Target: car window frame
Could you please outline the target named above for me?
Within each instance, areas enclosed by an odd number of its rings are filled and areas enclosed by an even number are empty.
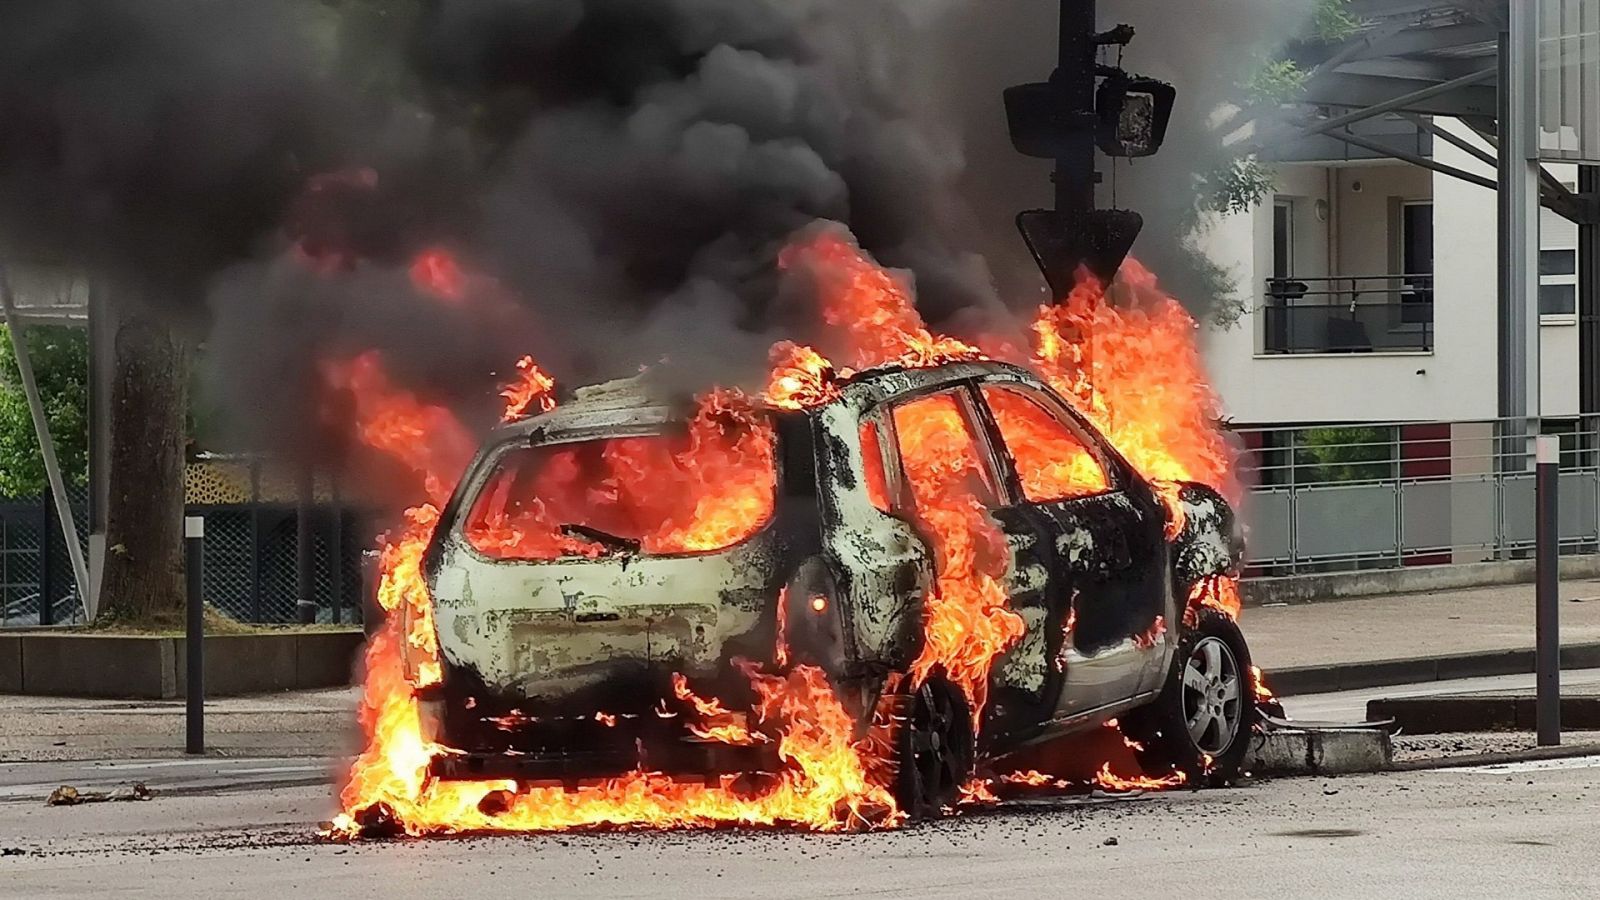
[[[888,515],[896,515],[906,507],[904,500],[910,483],[905,478],[898,449],[898,440],[891,412],[886,404],[875,407],[859,417],[857,441],[861,448],[864,467],[870,467],[872,463],[867,457],[865,442],[860,439],[861,432],[870,428],[876,436],[878,455],[878,466],[884,477],[884,487],[890,508],[878,510]]]
[[[1007,491],[1013,494],[1015,503],[1043,504],[1073,502],[1116,494],[1127,489],[1121,468],[1113,464],[1114,458],[1102,435],[1081,419],[1079,414],[1053,392],[1021,380],[996,378],[979,380],[970,385],[976,403],[991,433],[991,441],[998,449]],[[1072,434],[1100,467],[1107,486],[1105,490],[1079,496],[1037,501],[1029,499],[1022,487],[1020,475],[996,415],[983,394],[985,388],[1009,391],[1038,406]]]
[[[1012,487],[995,449],[986,408],[978,403],[973,379],[965,378],[931,386],[924,390],[889,398],[877,404],[860,417],[863,422],[875,415],[883,426],[879,433],[880,451],[894,459],[886,459],[885,479],[893,478],[896,483],[891,487],[891,514],[900,517],[915,515],[915,499],[911,492],[909,479],[905,478],[898,436],[893,413],[897,408],[942,394],[955,395],[959,412],[978,451],[979,461],[995,502],[991,508],[1004,508],[1015,504]],[[886,439],[891,442],[892,452],[884,448]]]

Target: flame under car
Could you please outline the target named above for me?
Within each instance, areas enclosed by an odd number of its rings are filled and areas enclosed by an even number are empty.
[[[883,732],[899,804],[915,814],[947,805],[978,762],[1120,718],[1148,765],[1222,781],[1236,774],[1252,718],[1249,651],[1231,618],[1187,603],[1196,584],[1235,572],[1240,548],[1229,506],[1210,487],[1185,483],[1158,494],[1071,406],[1027,370],[999,363],[970,362],[925,368],[869,370],[838,383],[835,397],[800,410],[703,405],[693,414],[628,382],[585,389],[556,410],[500,430],[485,444],[446,508],[424,561],[444,673],[422,696],[432,738],[447,749],[432,764],[438,777],[577,783],[641,768],[684,776],[758,775],[782,767],[775,741],[754,715],[750,670],[819,667],[857,724],[857,739]],[[948,621],[950,593],[985,586],[995,595],[978,613],[999,630],[995,644],[973,648],[974,623]]]

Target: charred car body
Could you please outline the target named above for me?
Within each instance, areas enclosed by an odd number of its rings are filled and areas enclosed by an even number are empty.
[[[1241,761],[1252,716],[1248,650],[1231,619],[1186,605],[1196,583],[1235,571],[1240,549],[1231,511],[1217,491],[1189,482],[1170,488],[1181,516],[1062,398],[1027,370],[989,361],[871,370],[844,381],[827,401],[800,410],[761,410],[766,438],[738,450],[768,455],[757,480],[738,486],[763,512],[712,541],[689,545],[640,534],[616,514],[617,479],[644,478],[629,486],[634,506],[660,501],[655,519],[675,517],[671,485],[653,485],[629,455],[699,453],[682,408],[617,385],[581,390],[571,404],[500,430],[486,443],[443,512],[424,560],[443,672],[422,697],[433,738],[452,751],[434,759],[436,776],[574,782],[644,768],[684,775],[757,772],[779,765],[772,742],[719,739],[694,726],[691,705],[706,696],[724,723],[743,729],[753,696],[747,667],[820,666],[863,736],[886,709],[895,712],[901,804],[916,811],[949,802],[976,762],[1119,718],[1150,763],[1200,778],[1231,778]],[[948,414],[941,453],[964,458],[971,490],[1003,537],[1005,602],[1026,629],[993,664],[977,722],[966,694],[936,672],[920,680],[904,677],[923,650],[925,603],[937,579],[935,549],[904,471],[904,414],[935,407]],[[1084,488],[1070,496],[1031,496],[1019,462],[1074,467]],[[530,509],[561,521],[533,553],[524,533],[506,525]]]

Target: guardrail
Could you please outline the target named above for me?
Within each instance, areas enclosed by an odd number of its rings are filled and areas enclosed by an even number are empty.
[[[1433,346],[1433,278],[1432,274],[1270,278],[1265,282],[1264,302],[1260,310],[1263,322],[1262,347],[1266,354],[1349,353],[1392,351],[1430,351]]]

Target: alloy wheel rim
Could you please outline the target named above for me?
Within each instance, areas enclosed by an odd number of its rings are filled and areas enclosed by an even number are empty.
[[[1221,638],[1207,636],[1196,644],[1185,663],[1183,673],[1184,716],[1191,741],[1201,752],[1214,756],[1224,753],[1234,743],[1244,711],[1239,665],[1231,649]]]

